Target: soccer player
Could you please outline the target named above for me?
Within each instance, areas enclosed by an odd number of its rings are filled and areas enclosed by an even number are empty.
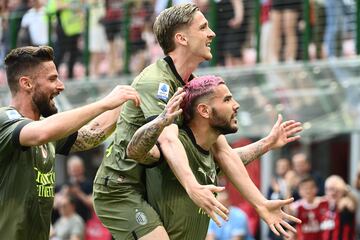
[[[182,87],[194,77],[192,73],[201,62],[212,59],[210,45],[215,33],[209,28],[207,20],[194,4],[186,4],[174,6],[162,12],[157,18],[154,25],[154,32],[166,56],[146,68],[135,78],[132,85],[140,95],[142,104],[139,109],[130,103],[125,105],[118,122],[114,141],[110,146],[94,180],[94,204],[96,212],[102,222],[112,232],[114,239],[160,239],[167,236],[155,212],[144,199],[145,195],[145,168],[126,155],[126,149],[128,143],[137,129],[162,113],[166,104],[174,94],[178,87]],[[190,168],[184,148],[178,138],[178,124],[182,125],[180,120],[175,124],[171,124],[162,131],[158,140],[166,160],[191,199],[208,214],[215,219],[217,213],[226,218],[227,209],[214,197],[213,192],[222,190],[222,188],[211,185],[202,185],[197,182]],[[297,140],[300,136],[292,136],[301,130],[300,123],[293,121],[282,122],[280,117],[268,136],[255,143],[235,151],[229,146],[224,137],[219,138],[214,149],[215,156],[219,161],[230,162],[237,165],[242,161],[247,164],[269,150],[280,147],[289,142]]]
[[[133,100],[135,105],[139,106],[139,96],[131,86],[118,86],[106,97],[94,103],[69,111],[58,113],[53,99],[64,90],[64,84],[59,80],[58,75],[53,59],[53,50],[49,47],[43,46],[41,47],[25,47],[12,50],[5,59],[6,75],[12,98],[10,106],[0,108],[0,233],[1,239],[21,240],[25,239],[34,240],[42,240],[49,239],[50,219],[53,204],[55,176],[54,167],[55,154],[66,154],[72,151],[86,150],[100,144],[114,129],[119,112],[118,107],[128,100]]]
[[[235,100],[222,79],[215,76],[204,76],[192,79],[184,88],[185,95],[181,107],[183,111],[184,124],[179,133],[179,139],[185,148],[191,169],[199,183],[204,185],[211,184],[216,184],[217,164],[242,194],[255,208],[259,214],[275,233],[281,232],[284,236],[288,236],[283,227],[295,232],[296,230],[285,221],[290,220],[300,223],[298,219],[283,212],[281,208],[294,200],[292,199],[267,201],[256,187],[248,175],[242,161],[237,165],[230,162],[226,163],[214,160],[213,149],[219,137],[225,134],[237,132],[237,112],[239,105]],[[147,181],[148,200],[158,213],[171,240],[182,239],[205,239],[210,219],[204,211],[195,205],[174,175],[166,161],[162,161],[159,166],[147,171]],[[138,129],[128,146],[127,151],[128,156],[139,160],[151,158],[161,159],[162,153],[162,148],[155,145],[153,149],[148,145],[144,148],[144,141],[155,143],[153,136],[162,131],[171,121],[160,116],[151,122]]]

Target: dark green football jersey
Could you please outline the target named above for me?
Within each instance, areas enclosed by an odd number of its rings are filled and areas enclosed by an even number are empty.
[[[36,240],[42,240],[49,239],[50,221],[54,195],[54,185],[55,181],[54,162],[56,153],[67,154],[76,138],[76,134],[60,141],[47,143],[40,146],[32,147],[26,147],[20,146],[19,139],[19,135],[22,127],[32,121],[21,116],[16,109],[9,107],[0,108],[0,214],[0,239],[23,240],[23,239]]]
[[[132,85],[139,94],[141,101],[140,107],[136,107],[132,101],[124,103],[121,115],[118,120],[113,142],[107,150],[104,158],[95,178],[95,184],[99,184],[103,185],[107,183],[135,190],[143,194],[145,190],[144,181],[145,174],[144,167],[140,165],[135,161],[126,157],[126,147],[137,129],[160,114],[164,109],[168,101],[173,95],[179,87],[183,87],[184,83],[179,75],[176,71],[175,67],[170,57],[166,57],[147,67],[134,79]]]
[[[177,179],[165,161],[158,166],[153,168],[146,169],[146,176],[148,199],[149,203],[153,206],[158,213],[171,240],[182,240],[205,239],[209,222],[209,218],[200,208],[195,205]],[[206,151],[196,144],[194,136],[189,128],[180,129],[179,138],[185,148],[187,156],[189,160],[189,164],[198,182],[203,185],[216,184],[216,165],[210,152]]]

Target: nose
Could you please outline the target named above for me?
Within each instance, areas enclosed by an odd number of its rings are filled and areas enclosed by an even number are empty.
[[[59,92],[63,91],[65,88],[64,83],[59,79],[57,79],[57,87],[56,87]]]
[[[234,102],[234,108],[233,106],[235,112],[236,111],[239,109],[240,105],[235,99]]]
[[[214,31],[210,28],[209,29],[209,38],[211,38],[211,39],[215,37],[216,35]]]

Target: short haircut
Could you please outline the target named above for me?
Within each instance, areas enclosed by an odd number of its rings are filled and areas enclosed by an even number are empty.
[[[181,28],[191,23],[193,19],[195,12],[199,11],[199,8],[195,4],[190,3],[184,4],[176,5],[162,11],[156,19],[153,27],[153,31],[165,55],[174,50],[175,48],[175,43],[173,38],[175,33]]]
[[[5,66],[8,85],[12,94],[16,93],[19,89],[18,81],[21,76],[33,76],[35,68],[43,62],[52,61],[54,60],[54,55],[52,47],[44,46],[37,47],[29,46],[25,46],[27,47],[22,47],[14,49],[6,56],[5,61]]]
[[[316,180],[311,176],[309,175],[304,177],[300,180],[299,185],[299,187],[305,183],[309,182],[313,182],[316,187],[317,187],[317,185]]]
[[[208,96],[214,92],[214,88],[221,84],[225,84],[224,80],[220,77],[212,75],[205,75],[207,76],[198,77],[193,79],[184,86],[185,95],[181,104],[181,109],[183,110],[183,114],[185,123],[187,123],[194,117],[195,109],[198,100],[203,97]]]

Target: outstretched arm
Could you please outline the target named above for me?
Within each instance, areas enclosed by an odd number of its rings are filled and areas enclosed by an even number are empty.
[[[23,127],[20,133],[19,139],[21,146],[37,146],[51,141],[55,141],[66,137],[75,132],[90,121],[104,112],[118,107],[128,100],[133,100],[138,106],[140,100],[135,90],[129,86],[117,86],[112,92],[102,99],[94,103],[72,110],[56,114],[42,120],[32,122]]]
[[[270,132],[268,136],[254,143],[247,145],[243,147],[236,148],[234,149],[238,154],[244,165],[250,164],[253,160],[257,159],[264,154],[270,150],[282,147],[288,143],[298,140],[301,137],[296,134],[302,131],[301,123],[293,120],[282,122],[282,115],[279,114],[277,121]]]
[[[228,144],[224,136],[221,134],[212,149],[215,158],[221,169],[242,195],[256,210],[260,216],[269,226],[275,234],[279,235],[279,232],[285,236],[289,236],[283,228],[284,227],[292,231],[297,231],[292,227],[285,220],[290,220],[299,223],[300,220],[292,216],[287,214],[281,210],[282,207],[292,202],[294,199],[280,200],[267,200],[261,193],[250,178],[244,166],[240,161],[239,157]]]

